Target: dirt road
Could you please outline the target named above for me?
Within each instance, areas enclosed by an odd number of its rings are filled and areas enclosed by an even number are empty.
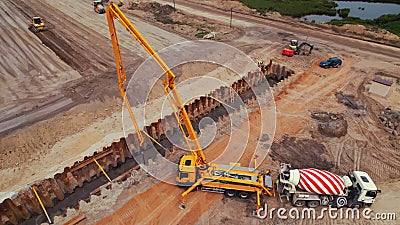
[[[400,54],[400,48],[359,40],[352,38],[343,36],[342,34],[335,34],[332,32],[315,27],[307,27],[306,25],[302,25],[298,23],[293,23],[289,21],[283,22],[261,18],[249,15],[234,13],[233,16],[233,24],[236,26],[241,26],[248,27],[252,26],[263,27],[267,30],[276,33],[290,33],[297,37],[308,37],[308,40],[315,41],[312,43],[321,43],[337,47],[339,51],[344,50],[349,47],[354,50],[377,54],[388,56],[395,58]],[[176,0],[176,7],[181,10],[197,15],[212,18],[229,24],[230,20],[230,11],[225,11],[212,7],[192,2],[193,1],[184,1]],[[165,4],[171,4],[169,1],[161,0],[156,0]]]

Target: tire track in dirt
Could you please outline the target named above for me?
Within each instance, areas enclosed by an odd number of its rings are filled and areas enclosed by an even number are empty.
[[[383,161],[380,161],[381,165],[380,167],[387,168],[388,170],[397,171],[397,174],[400,175],[400,170],[396,169],[395,165],[396,165],[399,162],[397,161],[398,157],[391,157],[383,156],[383,155],[390,154],[398,155],[397,151],[393,151],[392,147],[388,143],[380,141],[376,133],[367,129],[362,129],[371,125],[364,119],[366,118],[361,118],[361,122],[357,123],[361,134],[363,134],[366,139],[369,140],[369,143],[377,143],[369,147],[373,149],[371,151],[370,149],[368,156],[367,154],[365,162],[370,161],[370,160],[373,155],[382,155],[382,158],[382,159],[387,158]],[[388,173],[378,173],[379,177],[387,177]],[[369,167],[367,163],[365,163],[367,168]],[[367,143],[366,145],[366,149],[368,147]],[[394,166],[389,165],[393,163]]]
[[[372,168],[374,173],[379,176],[385,176],[386,173],[386,177],[388,172],[391,173],[398,174],[396,175],[400,174],[400,170],[392,166],[387,165],[387,164],[382,162],[381,159],[377,159],[373,157],[370,160],[371,164],[375,166],[370,167]]]
[[[7,32],[6,30],[2,29],[2,36],[1,34],[2,43],[7,43],[8,49],[11,50],[9,54],[11,55],[7,58],[7,64],[11,64],[12,60],[17,60],[18,62],[15,64],[19,64],[24,63],[19,60],[23,59],[24,58],[29,59],[28,55],[29,53],[24,51],[24,49],[22,49],[22,44],[17,42],[19,42],[17,37],[16,36],[16,32]],[[9,27],[10,24],[2,24],[3,27]],[[15,74],[18,74],[17,71],[14,71]]]
[[[25,52],[30,55],[27,59],[35,59],[35,62],[38,61],[40,62],[40,68],[37,70],[41,71],[38,73],[43,73],[42,68],[46,68],[47,78],[57,78],[56,72],[57,73],[56,65],[60,64],[58,58],[53,57],[49,57],[45,58],[42,56],[45,54],[37,45],[31,44],[33,45],[25,45],[23,46],[27,49]],[[27,43],[32,42],[32,39],[29,39],[27,35],[20,34],[20,37],[22,41],[23,42]],[[63,70],[67,70],[71,69],[65,64],[63,63],[60,65]],[[31,67],[35,70],[35,65],[31,63],[27,65]],[[20,32],[24,32],[25,34],[25,31],[17,31],[20,33]],[[48,50],[47,46],[46,47]]]
[[[99,35],[91,29],[78,22],[58,9],[46,4],[44,4],[40,1],[25,1],[23,2],[14,3],[14,6],[28,16],[36,15],[40,15],[45,19],[45,23],[50,27],[48,31],[38,33],[37,36],[41,39],[43,43],[51,49],[64,61],[72,67],[82,73],[88,70],[90,70],[95,73],[103,72],[110,68],[114,68],[114,59],[112,54],[108,54],[104,47],[103,48],[99,47],[98,43],[102,46],[110,42],[107,38]]]
[[[354,150],[354,163],[353,170],[358,171],[356,170],[360,170],[360,166],[361,158],[363,155],[363,150],[366,148],[364,147],[368,144],[365,142],[364,141],[364,146],[361,147],[357,146],[357,142],[355,147]]]
[[[367,170],[373,170],[373,172],[377,175],[376,177],[382,180],[393,179],[398,178],[399,174],[400,176],[400,171],[397,166],[398,164],[399,158],[398,154],[394,155],[392,154],[388,154],[384,149],[375,147],[370,150],[371,152],[372,150],[372,154],[368,155],[366,160],[365,161],[365,167],[363,167]],[[374,162],[378,166],[371,167],[369,164],[371,163]]]
[[[49,84],[52,83],[46,79],[48,78],[52,78],[56,72],[55,70],[51,68],[52,64],[57,65],[57,63],[53,60],[48,60],[47,58],[43,58],[43,52],[39,52],[34,50],[29,47],[31,46],[24,45],[24,41],[21,40],[25,39],[24,36],[23,31],[17,30],[8,35],[11,41],[10,46],[17,46],[13,49],[15,59],[18,60],[18,64],[24,66],[23,70],[19,71],[14,71],[19,74],[23,73],[27,73],[32,74],[32,71],[28,70],[30,66],[35,72],[39,72],[39,74],[45,74],[46,78],[45,82]],[[33,76],[31,80],[36,80]],[[34,62],[30,59],[35,59]],[[21,66],[18,67],[21,68]]]
[[[29,116],[32,111],[39,110],[45,105],[47,109],[51,109],[50,102],[56,103],[58,99],[62,98],[62,84],[80,78],[79,74],[61,60],[48,48],[40,43],[39,39],[32,33],[28,29],[30,17],[22,11],[15,7],[16,1],[0,1],[0,39],[1,43],[0,48],[0,82],[1,95],[6,97],[0,99],[1,108],[0,109],[1,114],[0,121],[12,120],[23,115],[25,116],[24,124],[20,123],[5,127],[0,134],[2,136],[14,129],[32,123],[34,119]],[[46,111],[47,115],[41,115],[40,118],[48,118],[48,114],[52,111]],[[59,108],[56,106],[54,110],[59,112]],[[75,104],[69,104],[70,107]]]
[[[367,145],[367,139],[364,133],[362,128],[357,120],[351,117],[350,117],[348,122],[351,123],[348,125],[352,128],[348,128],[349,130],[351,129],[354,131],[348,131],[348,134],[349,138],[348,138],[346,143],[350,143],[346,146],[346,151],[348,151],[352,150],[353,152],[353,166],[352,170],[359,170],[361,166],[361,158],[363,155],[363,150],[367,155],[367,151],[365,148]],[[365,143],[360,147],[358,143]],[[359,134],[357,136],[353,135],[355,134]]]
[[[28,116],[24,124],[20,124],[16,127],[7,126],[10,129],[0,135],[4,135],[12,130],[35,122],[44,118],[48,118],[61,111],[55,108],[53,113],[49,104],[54,103],[60,98],[73,99],[72,103],[62,109],[66,110],[76,105],[89,100],[90,95],[103,102],[105,96],[114,96],[118,94],[115,73],[115,64],[109,39],[103,36],[76,21],[53,7],[43,4],[43,1],[1,1],[0,10],[7,13],[0,13],[0,28],[3,34],[0,36],[0,40],[7,43],[6,47],[0,46],[1,53],[0,72],[2,72],[0,79],[5,81],[0,84],[0,88],[5,92],[5,96],[12,96],[6,99],[2,98],[0,113],[3,112],[0,121],[16,119],[22,114],[34,114],[46,104],[47,116],[32,118]],[[36,35],[28,30],[28,24],[32,16],[41,16],[50,30],[41,32]],[[130,56],[130,63],[137,64],[138,56]],[[9,32],[12,27],[14,32]],[[76,71],[81,73],[82,77]]]
[[[19,62],[15,65],[24,65],[26,71],[14,71],[17,73],[29,72],[28,67],[29,64],[36,64],[40,68],[42,73],[50,74],[54,72],[54,69],[51,69],[48,62],[43,59],[44,52],[39,50],[38,48],[31,48],[32,45],[28,45],[24,43],[30,43],[33,41],[28,39],[28,35],[26,35],[27,29],[21,30],[21,28],[17,28],[12,31],[14,32],[7,32],[8,28],[13,27],[13,23],[7,19],[2,15],[3,26],[7,29],[3,33],[2,38],[4,42],[8,42],[7,47],[11,49],[10,53]],[[5,4],[1,4],[1,11],[12,11],[11,7],[7,7]],[[32,61],[33,58],[36,61]],[[54,65],[58,65],[55,62]],[[21,66],[17,66],[16,69]],[[6,67],[8,65],[3,65]],[[56,66],[52,66],[53,68]],[[27,27],[27,25],[24,26]]]
[[[0,37],[2,44],[0,48],[2,53],[1,70],[2,72],[1,79],[5,81],[4,85],[4,89],[10,87],[8,100],[11,101],[29,96],[32,93],[36,93],[43,94],[47,92],[52,92],[51,88],[44,90],[43,86],[51,85],[58,81],[67,79],[59,76],[55,77],[55,73],[59,73],[63,71],[70,70],[65,63],[56,60],[56,56],[41,45],[35,43],[35,37],[28,31],[26,23],[21,27],[23,15],[15,8],[11,6],[12,2],[0,2],[0,8],[1,12],[7,12],[0,14],[0,18],[1,24],[0,29],[2,33]],[[42,84],[41,86],[35,85],[39,83]],[[12,20],[8,17],[12,16]],[[36,73],[40,73],[38,77]]]
[[[295,89],[291,88],[287,91],[288,95],[285,96],[285,99],[281,99],[284,101],[295,102],[301,99],[305,100],[301,103],[307,104],[313,101],[315,101],[317,96],[325,97],[330,94],[333,90],[337,89],[342,81],[346,79],[346,76],[343,76],[350,70],[350,66],[353,62],[349,65],[349,64],[342,68],[329,71],[326,70],[324,71],[319,68],[318,62],[311,66],[302,76],[295,84],[291,85],[292,86],[296,85],[305,87],[303,88]],[[325,72],[325,71],[329,72],[327,76],[330,76],[326,79],[320,79],[317,81],[309,81],[316,79],[313,76],[313,71],[319,73]],[[323,102],[323,98],[319,101]]]
[[[56,24],[54,29],[59,29],[68,34],[70,34],[65,36],[66,42],[72,46],[76,45],[77,51],[78,52],[90,53],[90,59],[96,59],[97,67],[100,67],[102,71],[115,68],[115,62],[112,50],[111,42],[109,39],[109,31],[107,21],[105,14],[100,15],[93,12],[91,1],[76,3],[76,1],[71,1],[67,0],[60,4],[57,3],[57,14],[63,16],[54,18],[50,15],[49,19]],[[133,37],[117,22],[116,25],[118,35],[121,47],[121,51],[124,56],[124,61],[127,67],[131,64],[132,59],[134,61],[139,59],[148,57],[147,53],[143,50],[141,46],[137,44]],[[53,1],[41,0],[41,4],[50,8],[55,8]],[[58,24],[68,23],[68,29],[60,28]],[[156,50],[160,50],[156,47],[158,42],[156,40],[155,43],[150,42]],[[161,36],[159,40],[162,43],[166,37]],[[97,25],[100,26],[93,26],[90,22]],[[133,51],[129,46],[133,46]],[[127,40],[130,42],[126,44]]]
[[[398,155],[387,142],[381,140],[371,124],[372,123],[377,126],[379,126],[378,122],[374,118],[379,110],[372,106],[376,105],[363,95],[364,86],[362,83],[359,87],[357,92],[360,99],[364,101],[369,101],[367,106],[373,107],[366,110],[367,114],[366,116],[358,117],[349,116],[349,129],[354,130],[348,132],[348,136],[354,144],[351,145],[355,146],[351,148],[354,152],[354,169],[368,171],[373,178],[377,180],[385,180],[393,178],[400,175],[400,170],[395,168],[399,159]],[[349,149],[345,150],[349,152]]]
[[[338,168],[341,166],[341,158],[344,148],[344,144],[347,140],[347,138],[345,139],[340,143],[339,150],[337,152],[335,159],[335,163]]]
[[[76,46],[72,46],[65,40],[71,32],[63,32],[63,35],[58,35],[52,31],[58,31],[51,29],[47,30],[49,31],[40,32],[36,34],[43,44],[50,48],[53,51],[65,62],[78,71],[83,72],[89,68],[90,62],[87,57],[80,53],[75,50]],[[44,5],[37,7],[41,9],[34,8],[33,4],[29,4],[29,5],[24,2],[19,2],[18,5],[14,2],[14,6],[22,12],[27,15],[33,14],[34,11],[36,15],[47,15],[42,12],[45,7]],[[52,23],[59,24],[65,23],[65,21],[51,17],[52,19]],[[58,14],[57,9],[49,8],[47,12],[54,12],[54,14]],[[78,25],[70,21],[66,21],[70,25],[67,27],[75,27]],[[51,23],[49,22],[50,18],[46,16],[45,22],[48,27]],[[81,28],[84,31],[88,29]],[[36,4],[40,3],[38,0]]]
[[[55,52],[56,52],[60,59],[66,62],[72,67],[81,73],[84,72],[90,68],[90,61],[85,57],[81,54],[74,50],[70,45],[65,42],[61,44],[60,42],[62,39],[58,37],[51,31],[46,31],[45,33],[43,32],[36,35],[41,39],[42,43],[51,49]],[[70,49],[67,51],[63,50],[65,49]],[[54,40],[58,40],[57,42]]]
[[[18,29],[16,27],[14,32],[10,32],[10,28],[14,25],[9,21],[7,17],[12,16],[7,13],[1,13],[1,31],[2,35],[0,37],[2,43],[7,43],[3,45],[5,49],[2,49],[2,51],[9,51],[8,55],[2,63],[2,68],[10,68],[9,73],[3,75],[9,75],[10,79],[13,75],[21,76],[18,78],[22,78],[22,71],[19,71],[20,67],[15,65],[22,64],[21,59],[28,59],[28,53],[22,49],[23,43],[18,43],[20,39],[16,36]],[[0,11],[6,12],[10,10],[5,4],[0,4]]]
[[[140,194],[135,196],[122,208],[102,220],[97,224],[169,224],[194,224],[200,216],[205,208],[207,208],[217,200],[222,198],[222,195],[213,193],[200,192],[200,191],[191,193],[187,203],[191,206],[184,210],[179,209],[180,195],[184,190],[173,185],[165,183],[159,183],[154,185],[148,190]]]
[[[339,87],[342,82],[346,80],[346,75],[349,71],[352,64],[355,64],[353,59],[346,60],[346,61],[346,65],[345,65],[338,69],[331,69],[331,71],[327,71],[327,69],[323,69],[319,67],[319,60],[312,66],[312,70],[308,70],[308,73],[306,72],[309,75],[313,73],[324,74],[324,72],[329,72],[327,79],[323,79],[320,81],[315,83],[301,91],[301,96],[293,98],[297,100],[305,97],[305,104],[309,103],[316,100],[316,96],[326,97]],[[306,96],[315,96],[308,98]],[[311,76],[307,78],[312,79]],[[321,102],[324,99],[320,99]]]
[[[340,69],[326,69],[320,68],[318,62],[315,63],[302,74],[300,74],[297,80],[289,86],[275,98],[277,111],[279,111],[277,123],[276,138],[280,139],[283,134],[291,134],[298,133],[309,121],[309,110],[320,110],[323,105],[330,99],[339,88],[347,82],[347,78],[350,70],[355,61],[354,59],[348,58]],[[285,114],[292,115],[300,115],[307,118],[301,119],[297,118],[297,119],[285,116]]]

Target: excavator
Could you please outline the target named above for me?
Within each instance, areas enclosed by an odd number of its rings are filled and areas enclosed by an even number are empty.
[[[300,53],[304,55],[310,55],[314,47],[315,46],[307,42],[304,42],[299,45],[297,40],[291,40],[291,42],[289,46],[291,50],[293,50],[295,55],[300,55]],[[305,51],[304,48],[306,46],[308,46],[308,51]]]
[[[131,118],[137,133],[141,134],[134,115],[131,110],[129,102],[126,98],[123,86],[126,80],[119,44],[114,21],[117,20],[126,28],[165,73],[165,80],[163,81],[164,91],[169,102],[172,108],[180,129],[189,148],[191,154],[181,156],[178,164],[176,182],[177,185],[187,188],[181,195],[181,203],[179,208],[186,209],[185,197],[192,191],[196,189],[213,192],[223,193],[229,197],[237,196],[241,198],[249,198],[251,194],[256,194],[257,204],[256,210],[260,207],[262,195],[274,196],[273,182],[268,170],[264,172],[257,170],[256,160],[254,160],[255,168],[247,167],[243,167],[238,163],[231,163],[227,165],[213,163],[209,163],[206,158],[197,137],[197,133],[193,127],[183,103],[176,87],[175,80],[176,76],[122,12],[115,3],[111,3],[106,9],[108,24],[118,73],[119,87],[122,96],[130,113]]]
[[[289,48],[284,48],[282,51],[282,55],[285,55],[291,57],[294,55],[301,55],[299,54],[306,55],[310,55],[314,47],[315,46],[307,42],[304,42],[299,45],[297,40],[291,40],[290,43]],[[308,50],[305,49],[306,46],[308,46]]]

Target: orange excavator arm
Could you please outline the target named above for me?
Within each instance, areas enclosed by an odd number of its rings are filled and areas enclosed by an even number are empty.
[[[125,92],[123,86],[126,81],[126,76],[125,74],[116,31],[114,21],[116,19],[131,33],[138,42],[155,61],[165,73],[166,77],[163,83],[165,93],[173,110],[188,147],[195,160],[196,166],[201,166],[207,164],[207,162],[199,142],[198,141],[196,133],[192,125],[183,103],[177,90],[174,81],[176,76],[166,64],[153,49],[144,38],[131,23],[118,7],[116,4],[112,3],[106,8],[106,13],[116,62],[118,73],[118,77],[120,85],[119,87],[133,122],[137,131],[139,130],[133,112],[131,111],[129,103],[125,96]],[[189,135],[187,136],[184,127]]]

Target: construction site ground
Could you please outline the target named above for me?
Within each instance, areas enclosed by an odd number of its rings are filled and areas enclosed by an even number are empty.
[[[158,21],[150,9],[129,9],[127,0],[122,9],[155,50],[188,40],[195,39],[199,32],[216,32],[216,39],[236,47],[250,56],[255,62],[272,60],[295,71],[298,78],[275,97],[277,119],[276,130],[268,157],[261,164],[260,169],[270,169],[276,178],[280,162],[288,162],[300,167],[316,167],[340,174],[353,170],[362,170],[368,172],[382,191],[372,209],[376,212],[395,212],[400,216],[399,200],[400,174],[400,138],[392,134],[379,118],[388,107],[394,112],[400,112],[400,48],[392,47],[333,34],[316,28],[311,29],[302,25],[296,26],[245,15],[234,14],[233,27],[229,28],[229,12],[187,1],[176,1],[177,12],[167,14],[176,22],[169,24]],[[118,92],[115,63],[109,36],[106,16],[94,13],[90,0],[80,1],[29,0],[25,1],[0,1],[1,58],[0,63],[1,92],[0,103],[0,172],[2,179],[0,186],[0,196],[4,198],[35,181],[48,177],[99,149],[124,136],[121,116],[122,102]],[[139,169],[127,182],[113,185],[112,190],[102,190],[102,196],[92,196],[90,203],[81,201],[78,209],[69,209],[64,216],[55,217],[56,225],[65,222],[81,213],[86,214],[86,224],[298,224],[299,221],[277,219],[263,220],[251,216],[255,206],[255,198],[245,200],[226,197],[221,194],[196,191],[187,196],[187,210],[178,209],[182,189],[170,184],[160,182]],[[262,111],[258,110],[251,113],[249,117],[250,127],[244,124],[232,134],[223,135],[213,142],[204,152],[210,160],[218,157],[228,142],[235,148],[243,145],[240,138],[230,139],[232,135],[239,137],[250,134],[245,151],[240,160],[241,165],[249,165],[252,159],[253,151],[260,143],[259,135],[260,125],[269,126],[268,122],[260,121]],[[117,27],[128,77],[148,55],[125,29]],[[315,112],[324,112],[340,115],[347,123],[346,135],[338,137],[329,136],[318,129],[322,122],[310,116]],[[281,55],[281,50],[286,47],[291,39],[312,43],[315,47],[311,55],[288,57]],[[385,98],[366,92],[372,79],[378,76],[393,81],[390,94]],[[205,75],[216,69],[213,65],[199,64],[185,65],[177,69],[177,74],[183,78]],[[317,221],[302,220],[301,224],[354,224],[397,224],[396,221],[370,221],[336,220],[327,218]],[[48,31],[35,34],[26,29],[31,16],[41,15],[48,27]],[[318,66],[320,61],[330,57],[341,57],[344,64],[339,68],[324,69]],[[271,197],[265,199],[269,207],[291,207],[287,202],[280,202],[278,198]],[[336,93],[341,93],[357,103],[359,107],[350,107],[337,97]],[[218,74],[220,80],[229,80],[230,73]],[[176,160],[180,157],[175,151],[166,156]],[[225,1],[215,1],[220,8],[226,8]],[[159,98],[161,91],[152,97]],[[272,110],[265,107],[260,110]]]

